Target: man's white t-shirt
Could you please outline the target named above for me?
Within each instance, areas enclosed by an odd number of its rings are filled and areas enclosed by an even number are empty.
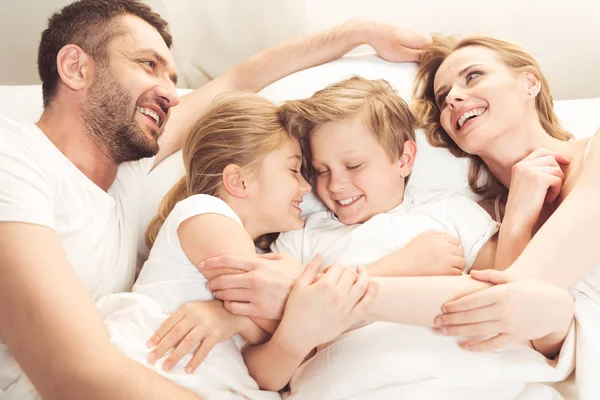
[[[131,290],[135,274],[139,208],[144,179],[152,167],[153,158],[121,164],[116,179],[109,191],[105,192],[92,182],[67,158],[56,147],[34,123],[16,122],[0,116],[0,222],[22,222],[48,227],[57,233],[69,262],[85,286],[96,300],[107,294]],[[34,389],[10,354],[5,342],[0,337],[0,399],[27,399],[38,397]]]

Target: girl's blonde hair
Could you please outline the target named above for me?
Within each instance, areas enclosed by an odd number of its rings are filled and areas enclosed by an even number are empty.
[[[359,114],[363,116],[363,120],[370,131],[389,156],[391,161],[398,159],[403,153],[404,143],[415,138],[415,120],[406,102],[401,98],[387,81],[381,79],[377,80],[368,80],[359,76],[354,76],[317,92],[308,99],[288,101],[282,105],[280,110],[281,118],[287,130],[295,136],[302,138],[303,152],[309,176],[313,175],[310,160],[310,148],[307,141],[314,128],[320,125],[330,122],[338,122],[350,119]]]
[[[150,223],[146,232],[146,242],[149,247],[153,245],[160,229],[177,202],[195,194],[204,194],[218,196],[221,187],[223,170],[227,165],[235,164],[256,172],[268,153],[281,147],[290,136],[280,121],[277,106],[255,94],[243,93],[233,93],[217,97],[204,115],[196,122],[183,146],[182,152],[185,169],[185,174],[178,183],[173,186],[163,199],[157,214]],[[265,250],[277,236],[276,233],[262,236],[255,241],[256,246]]]
[[[435,75],[445,59],[456,50],[470,46],[479,46],[494,50],[505,64],[517,71],[529,71],[535,74],[541,83],[541,89],[536,98],[536,107],[541,125],[550,136],[565,141],[570,140],[573,136],[561,127],[553,109],[553,101],[548,83],[541,71],[540,67],[534,58],[519,46],[500,40],[488,37],[478,36],[462,38],[435,35],[430,46],[424,50],[420,57],[420,65],[417,73],[414,91],[414,109],[419,125],[424,129],[429,142],[434,146],[448,148],[451,153],[458,157],[470,157],[469,185],[474,192],[487,198],[503,193],[507,190],[491,173],[480,157],[466,153],[449,137],[440,124],[440,110],[436,104],[434,86]]]

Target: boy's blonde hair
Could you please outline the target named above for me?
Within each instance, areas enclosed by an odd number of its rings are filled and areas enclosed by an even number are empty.
[[[149,224],[146,233],[146,242],[150,248],[156,239],[160,229],[177,202],[195,194],[206,194],[218,197],[222,182],[222,172],[227,165],[234,164],[257,172],[267,154],[281,147],[291,137],[280,121],[277,106],[255,94],[243,93],[232,93],[218,96],[204,115],[196,122],[183,146],[182,152],[185,169],[185,175],[167,194],[163,199],[158,213]],[[266,250],[278,234],[269,234],[261,237],[255,241],[255,246]]]
[[[402,155],[406,141],[415,139],[415,119],[405,101],[401,98],[387,81],[381,79],[377,80],[368,80],[357,75],[348,79],[329,86],[317,92],[308,99],[288,101],[283,104],[280,109],[280,114],[282,122],[288,131],[295,136],[302,138],[303,152],[306,162],[307,172],[309,177],[313,175],[312,167],[310,161],[310,148],[308,140],[312,131],[316,127],[329,122],[341,122],[361,114],[366,126],[388,155],[391,161],[396,160]]]
[[[458,157],[470,157],[469,185],[474,192],[488,198],[507,191],[491,173],[480,157],[466,153],[449,137],[440,124],[440,116],[441,112],[435,101],[434,82],[435,76],[439,68],[445,59],[456,50],[470,46],[481,46],[497,52],[500,59],[508,66],[517,71],[529,71],[535,74],[541,83],[541,89],[536,98],[536,107],[541,125],[550,136],[565,141],[570,140],[573,136],[561,127],[558,119],[553,110],[553,101],[548,83],[541,71],[540,66],[532,56],[519,46],[497,39],[481,36],[468,37],[460,39],[454,36],[435,35],[430,46],[424,50],[420,57],[420,63],[414,90],[415,106],[415,114],[419,124],[424,129],[430,145],[448,148],[451,153]]]

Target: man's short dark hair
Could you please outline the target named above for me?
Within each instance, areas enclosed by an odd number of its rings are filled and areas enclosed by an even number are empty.
[[[80,0],[66,6],[61,10],[53,14],[49,19],[48,26],[42,34],[38,52],[38,72],[42,82],[43,98],[44,107],[47,107],[51,100],[55,96],[59,80],[56,58],[61,48],[68,44],[74,44],[80,47],[96,61],[100,63],[107,61],[107,49],[109,41],[125,32],[118,28],[114,18],[127,14],[136,16],[144,20],[157,30],[169,49],[172,44],[172,37],[169,32],[167,22],[147,5],[137,0]]]

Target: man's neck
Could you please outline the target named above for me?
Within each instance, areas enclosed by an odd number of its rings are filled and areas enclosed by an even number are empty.
[[[108,190],[116,178],[118,167],[97,144],[86,131],[84,126],[78,115],[71,112],[63,112],[57,107],[53,109],[45,111],[36,125],[61,152],[84,174],[94,183],[104,191]]]

